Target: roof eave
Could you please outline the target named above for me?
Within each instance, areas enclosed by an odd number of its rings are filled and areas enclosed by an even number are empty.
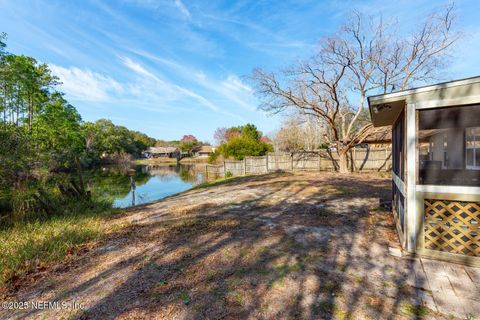
[[[390,93],[382,94],[375,95],[368,97],[368,100],[372,99],[377,100],[378,97],[382,100],[396,100],[395,98],[403,97],[411,95],[425,92],[438,90],[445,89],[458,86],[469,85],[477,83],[480,83],[480,76],[473,77],[444,82],[410,89],[407,89]]]

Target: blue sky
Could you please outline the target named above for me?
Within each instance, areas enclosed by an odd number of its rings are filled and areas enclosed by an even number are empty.
[[[271,133],[278,127],[281,117],[272,117],[258,110],[258,102],[249,83],[243,78],[257,66],[272,70],[277,70],[312,54],[321,37],[333,33],[353,8],[374,15],[382,14],[387,19],[398,18],[404,33],[434,9],[449,2],[427,0],[405,1],[401,0],[337,1],[302,0],[282,1],[251,0],[239,1],[141,0],[105,1],[72,1],[0,0],[0,31],[8,32],[8,48],[11,53],[31,55],[48,64],[63,83],[61,89],[87,122],[106,117],[114,122],[162,139],[179,139],[184,134],[192,134],[203,140],[213,141],[212,134],[217,127],[254,123],[265,133]],[[464,38],[458,43],[445,77],[451,79],[480,75],[480,64],[477,57],[480,51],[480,0],[461,0],[455,2],[459,19],[458,27],[464,32]]]

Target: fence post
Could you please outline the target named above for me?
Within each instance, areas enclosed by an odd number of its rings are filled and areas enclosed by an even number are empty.
[[[205,167],[205,180],[208,181],[208,164],[206,164]]]
[[[318,167],[320,173],[321,170],[321,154],[319,150],[318,155]]]
[[[268,169],[269,163],[269,152],[267,152],[266,155],[266,173],[270,172],[269,171],[269,167]]]
[[[244,157],[243,166],[243,174],[245,177],[246,173],[246,157]]]
[[[291,170],[293,173],[294,167],[294,160],[293,153],[294,155],[293,151],[290,155],[291,157]]]
[[[226,178],[226,161],[223,162],[224,170],[224,178]]]
[[[357,157],[356,151],[356,147],[354,147],[353,150],[352,162],[353,162],[352,168],[356,171],[357,171],[356,163]]]

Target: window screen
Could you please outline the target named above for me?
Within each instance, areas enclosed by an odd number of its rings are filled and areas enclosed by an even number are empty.
[[[480,170],[480,127],[465,128],[465,133],[466,163],[466,169]]]
[[[418,145],[418,184],[473,186],[480,186],[480,105],[470,106],[419,110],[419,118]]]
[[[405,161],[404,129],[405,124],[404,121],[404,112],[402,112],[396,122],[392,128],[392,166],[393,172],[404,181]]]

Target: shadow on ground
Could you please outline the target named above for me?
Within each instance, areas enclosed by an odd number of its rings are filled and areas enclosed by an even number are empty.
[[[431,294],[423,289],[424,278],[419,274],[416,262],[394,257],[388,253],[388,247],[397,245],[391,214],[378,205],[390,197],[390,180],[374,175],[343,176],[329,173],[315,174],[274,174],[236,179],[208,188],[200,188],[130,212],[131,225],[93,252],[80,258],[73,266],[18,292],[17,299],[38,299],[56,301],[84,301],[85,310],[32,310],[11,314],[19,317],[64,316],[85,319],[142,318],[192,319],[320,319],[359,319],[436,318],[441,316],[432,310]]]

